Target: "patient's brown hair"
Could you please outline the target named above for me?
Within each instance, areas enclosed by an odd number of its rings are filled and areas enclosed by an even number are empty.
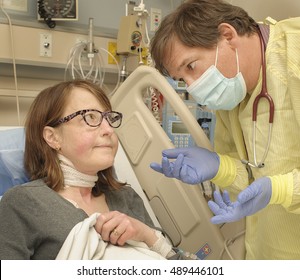
[[[32,103],[28,113],[25,125],[25,147],[24,164],[31,180],[43,179],[48,186],[57,192],[64,187],[64,177],[59,163],[57,151],[50,147],[43,138],[43,131],[45,126],[55,127],[58,120],[64,117],[63,113],[71,93],[74,88],[82,88],[87,90],[95,96],[106,111],[112,110],[110,102],[106,94],[100,87],[93,83],[85,80],[73,80],[56,84],[41,91]],[[94,196],[99,196],[109,188],[118,189],[125,185],[114,178],[114,171],[112,166],[106,169],[98,172],[98,180],[92,191]]]

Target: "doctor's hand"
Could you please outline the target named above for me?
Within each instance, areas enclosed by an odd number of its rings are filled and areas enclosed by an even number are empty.
[[[150,248],[158,239],[156,235],[154,230],[145,224],[140,221],[129,216],[123,213],[116,211],[109,212],[100,214],[95,225],[95,229],[101,236],[103,240],[111,243],[117,245],[123,246],[127,240],[132,240],[145,242]]]
[[[227,191],[224,191],[222,196],[219,191],[214,191],[214,198],[215,202],[211,201],[208,202],[208,206],[215,215],[215,216],[210,219],[213,224],[219,224],[229,222],[234,222],[239,220],[246,216],[251,215],[259,211],[268,205],[270,201],[272,193],[272,188],[271,179],[268,177],[263,177],[256,180],[251,184],[244,190],[240,192],[235,202],[231,202]]]
[[[198,147],[191,147],[187,148],[183,148],[167,149],[162,152],[162,161],[161,165],[157,163],[151,163],[150,167],[156,171],[162,173],[167,177],[179,179],[185,183],[192,184],[197,184],[211,179],[215,177],[219,169],[220,161],[218,154],[210,151],[204,148]],[[170,159],[175,159],[174,161],[170,161]]]

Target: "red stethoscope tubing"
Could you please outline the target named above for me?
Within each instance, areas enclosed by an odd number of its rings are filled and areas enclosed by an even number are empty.
[[[252,163],[247,160],[242,160],[243,163],[252,167],[259,168],[265,167],[264,166],[264,162],[266,158],[268,153],[271,140],[273,122],[274,118],[274,114],[275,108],[274,103],[272,98],[268,93],[267,89],[266,74],[265,48],[265,44],[262,37],[262,35],[259,31],[260,40],[261,44],[262,66],[262,86],[260,94],[256,96],[256,97],[253,103],[253,112],[252,116],[253,126],[253,147],[254,163]],[[257,116],[258,104],[261,98],[266,98],[269,103],[269,126],[268,137],[266,146],[265,151],[262,158],[260,162],[257,161],[256,148],[256,126]]]
[[[269,115],[269,123],[273,123],[274,115],[274,103],[272,98],[268,93],[267,89],[266,76],[266,70],[265,51],[265,45],[262,38],[262,35],[259,33],[261,45],[262,63],[262,88],[260,93],[255,99],[253,103],[253,109],[252,120],[256,122],[257,118],[257,114],[258,104],[261,98],[266,98],[269,103],[270,110]]]

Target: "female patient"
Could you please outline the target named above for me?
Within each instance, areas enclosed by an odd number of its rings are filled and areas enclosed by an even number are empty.
[[[30,182],[21,186],[16,186],[5,193],[0,203],[0,259],[55,259],[68,235],[74,226],[95,213],[102,213],[97,219],[95,228],[104,241],[121,246],[128,240],[143,241],[151,249],[164,257],[168,257],[173,254],[171,248],[163,237],[153,229],[153,225],[140,197],[127,185],[118,181],[114,178],[113,165],[118,145],[118,139],[113,129],[120,127],[122,120],[122,114],[112,110],[109,100],[103,91],[97,86],[87,81],[71,81],[60,83],[44,90],[36,97],[30,109],[25,126],[26,135],[24,160],[26,170],[30,177]]]

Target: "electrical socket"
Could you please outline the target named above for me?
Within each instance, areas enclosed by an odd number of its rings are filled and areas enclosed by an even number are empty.
[[[52,55],[52,34],[47,33],[44,33],[40,34],[40,56],[47,57],[51,57]]]

